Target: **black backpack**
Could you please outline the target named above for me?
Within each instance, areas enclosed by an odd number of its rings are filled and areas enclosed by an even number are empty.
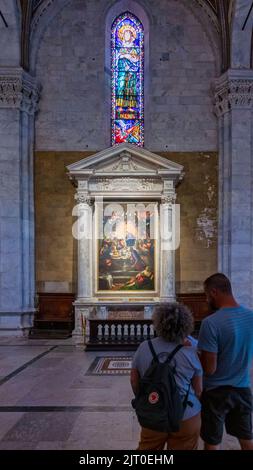
[[[136,412],[139,423],[142,427],[148,428],[152,430],[169,433],[178,431],[183,417],[184,411],[188,403],[192,405],[188,400],[190,388],[190,382],[187,393],[183,400],[180,394],[179,389],[176,383],[174,375],[176,371],[170,364],[171,360],[183,345],[178,345],[168,356],[165,362],[159,362],[159,356],[166,353],[156,354],[152,343],[149,339],[148,343],[153,357],[151,364],[140,381],[139,386],[139,390],[134,400],[132,400],[132,405]]]

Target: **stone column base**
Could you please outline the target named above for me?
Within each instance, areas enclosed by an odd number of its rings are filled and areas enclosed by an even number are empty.
[[[20,311],[12,311],[8,312],[4,311],[0,311],[0,336],[12,336],[16,337],[19,336],[24,337],[28,336],[30,330],[33,326],[33,322],[36,309],[30,309],[32,310]]]
[[[176,298],[175,296],[171,296],[169,297],[160,297],[160,303],[172,303],[176,302]]]
[[[90,312],[91,314],[92,308],[90,307],[82,306],[78,305],[78,301],[75,305],[75,327],[72,333],[72,338],[75,345],[75,346],[83,348],[89,338],[88,323],[87,319],[90,317]]]

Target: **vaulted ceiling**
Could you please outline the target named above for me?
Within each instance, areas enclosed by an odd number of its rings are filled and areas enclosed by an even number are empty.
[[[216,23],[218,26],[218,30],[220,37],[220,46],[222,70],[223,72],[230,66],[230,42],[229,19],[229,13],[230,5],[233,0],[196,0],[200,7],[206,6],[204,14],[210,14],[210,22],[212,21],[212,17],[216,16]],[[32,21],[43,7],[43,3],[45,7],[49,4],[54,2],[54,0],[16,0],[20,2],[22,19],[21,21],[22,25],[21,32],[21,65],[27,70],[29,70],[29,54],[30,32]],[[187,0],[192,1],[194,0]]]

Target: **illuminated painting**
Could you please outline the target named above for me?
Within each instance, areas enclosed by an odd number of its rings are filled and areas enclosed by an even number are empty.
[[[141,23],[135,16],[127,12],[118,17],[114,22],[112,26],[112,145],[126,142],[140,146],[143,146],[144,142],[143,113],[143,74],[144,54],[143,27]]]
[[[154,234],[155,214],[155,210],[151,209],[140,211],[136,211],[132,209],[133,205],[122,203],[119,211],[109,208],[113,205],[108,203],[104,205],[103,215],[100,222],[103,226],[103,237],[98,240],[98,291],[105,291],[116,292],[123,291],[142,292],[146,291],[150,292],[155,290],[156,279],[155,260],[155,238]]]

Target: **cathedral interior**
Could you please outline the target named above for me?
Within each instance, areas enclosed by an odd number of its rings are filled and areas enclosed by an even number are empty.
[[[195,336],[204,317],[209,314],[203,287],[204,279],[218,271],[228,275],[239,303],[253,307],[253,8],[250,0],[0,0],[0,422],[0,450],[42,449],[135,449],[139,426],[130,404],[132,395],[129,380],[129,366],[133,352],[142,340],[153,335],[152,312],[160,302],[182,301],[191,309],[195,322]],[[235,438],[224,434],[222,446],[226,450],[239,448]],[[163,223],[171,228],[172,240],[163,239]]]

